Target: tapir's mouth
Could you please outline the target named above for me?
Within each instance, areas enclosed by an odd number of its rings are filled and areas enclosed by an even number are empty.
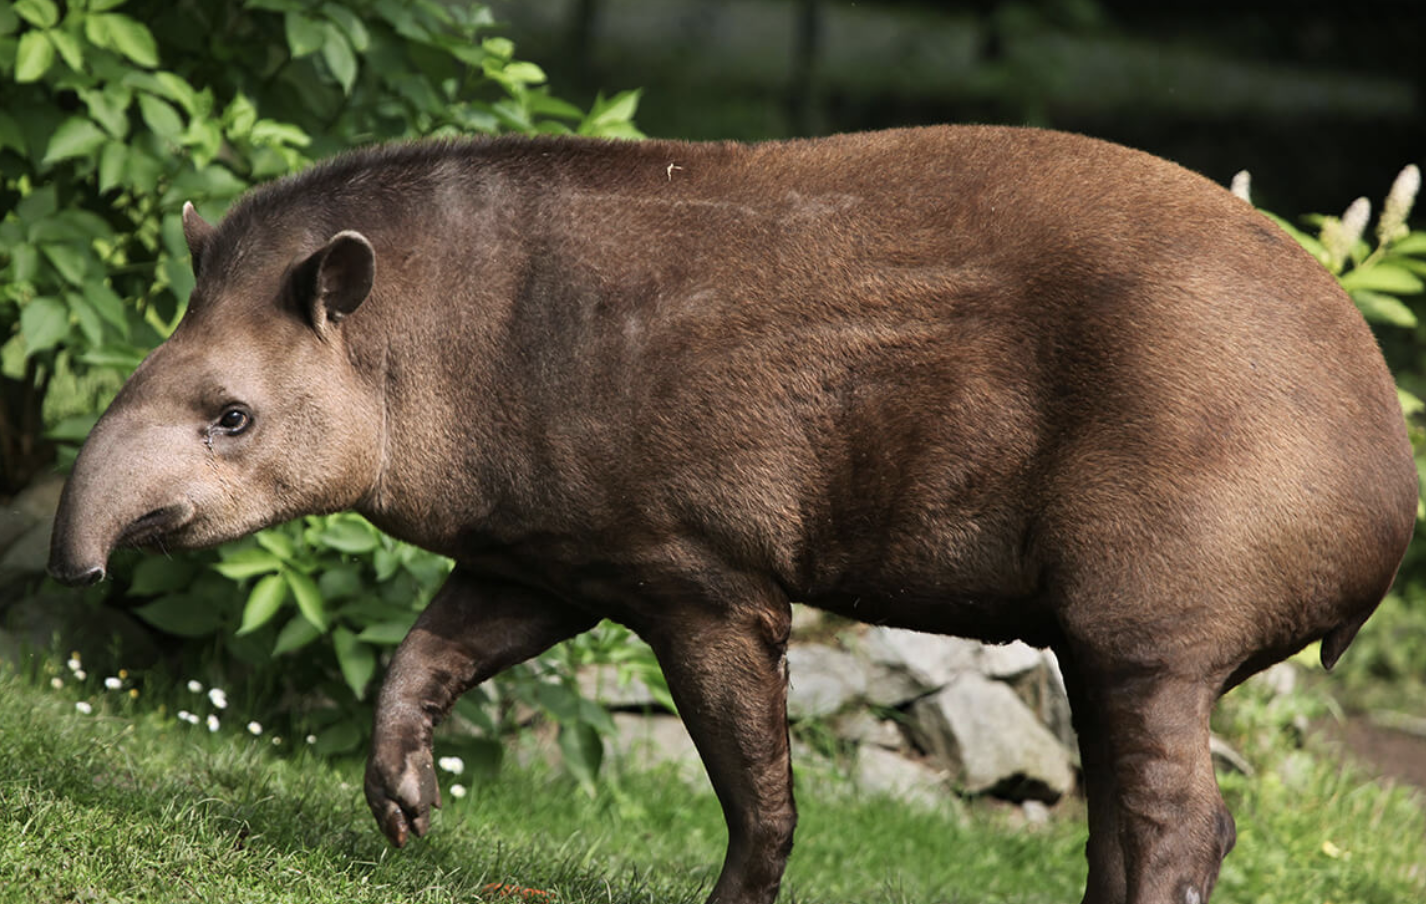
[[[158,545],[167,537],[187,524],[193,517],[194,509],[191,503],[184,502],[155,509],[129,523],[115,540],[115,547],[141,547]]]

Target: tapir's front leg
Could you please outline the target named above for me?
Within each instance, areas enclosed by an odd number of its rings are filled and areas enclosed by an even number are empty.
[[[429,827],[430,808],[441,806],[432,757],[432,732],[464,692],[506,668],[541,653],[554,644],[592,627],[597,618],[551,597],[520,586],[476,578],[456,568],[395,653],[377,702],[372,745],[365,778],[366,798],[385,836],[400,847],[412,833],[423,836]]]

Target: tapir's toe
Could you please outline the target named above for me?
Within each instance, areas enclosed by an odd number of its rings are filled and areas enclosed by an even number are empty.
[[[364,785],[365,796],[383,834],[397,847],[402,847],[411,835],[424,836],[429,830],[431,809],[441,807],[440,794],[429,749],[405,756],[396,764],[384,764],[376,751],[368,762]]]

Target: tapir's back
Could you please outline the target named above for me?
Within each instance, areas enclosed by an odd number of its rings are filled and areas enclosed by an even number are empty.
[[[620,165],[565,168],[552,244],[618,332],[600,335],[593,358],[619,357],[637,378],[615,405],[560,385],[570,410],[625,418],[649,456],[646,475],[661,476],[730,543],[761,552],[802,596],[838,608],[892,583],[902,590],[894,622],[994,636],[1028,633],[1050,585],[1141,582],[1185,602],[1162,605],[1163,630],[1189,617],[1183,606],[1235,608],[1248,595],[1283,609],[1311,598],[1322,632],[1384,592],[1414,521],[1415,472],[1392,382],[1364,321],[1327,272],[1266,218],[1202,177],[1137,151],[1062,133],[996,128],[933,128],[751,146],[648,143],[613,156]],[[978,606],[972,632],[943,604],[948,598],[1011,600],[1001,627]],[[1296,638],[1257,637],[1252,644],[1290,645]],[[729,505],[729,474],[743,489]]]

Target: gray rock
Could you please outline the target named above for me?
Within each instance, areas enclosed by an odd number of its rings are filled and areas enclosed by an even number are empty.
[[[877,626],[868,631],[863,639],[863,651],[873,663],[902,672],[914,681],[923,694],[946,686],[957,674],[978,669],[981,644],[962,638]]]
[[[870,746],[859,749],[852,777],[857,788],[862,792],[885,795],[922,806],[934,807],[942,802],[947,791],[946,783],[947,775],[944,771],[875,746]]]
[[[691,782],[705,782],[705,772],[695,747],[680,719],[673,716],[645,716],[629,713],[614,713],[613,717],[616,733],[611,745],[611,753],[625,764],[637,768],[672,766],[683,780]]]
[[[1042,651],[1020,641],[1013,641],[1007,644],[986,644],[980,648],[978,670],[988,677],[1006,680],[1011,680],[1043,667],[1044,663]]]
[[[988,793],[1018,801],[1034,799],[1053,803],[1073,788],[1074,775],[1069,752],[1008,686],[973,672],[958,675],[940,692],[917,702],[911,709],[911,730],[919,745],[930,754],[935,763],[947,769],[959,786],[971,793]]]
[[[789,681],[787,704],[789,717],[794,720],[829,716],[851,704],[864,702],[867,689],[867,672],[862,660],[848,652],[820,644],[791,645],[787,653]]]
[[[664,709],[647,685],[635,676],[622,681],[619,668],[611,664],[582,667],[575,676],[580,694],[588,699],[599,701],[611,709],[660,710]]]
[[[831,728],[837,738],[862,746],[870,745],[889,750],[905,750],[908,745],[904,734],[896,722],[890,719],[879,719],[866,709],[858,709],[840,715],[832,721]]]

